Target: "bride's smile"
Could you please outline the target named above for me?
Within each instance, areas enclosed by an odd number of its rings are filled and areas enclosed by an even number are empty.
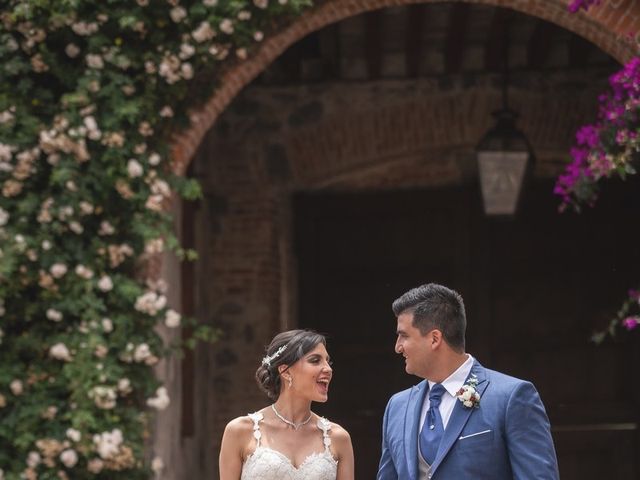
[[[331,381],[333,373],[330,358],[325,346],[323,344],[319,344],[299,361],[282,372],[283,382],[283,392],[286,396],[290,395],[295,396],[301,396],[311,401],[322,402],[326,402],[328,398],[329,385]]]

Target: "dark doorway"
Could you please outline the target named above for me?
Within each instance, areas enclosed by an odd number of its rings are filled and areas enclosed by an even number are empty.
[[[395,321],[389,304],[406,289],[432,280],[457,289],[465,299],[468,317],[467,350],[487,366],[536,383],[551,418],[563,479],[638,478],[640,388],[634,366],[640,360],[637,332],[596,347],[588,341],[593,329],[604,327],[629,287],[640,281],[639,208],[636,196],[639,185],[617,184],[610,186],[597,207],[580,214],[557,214],[558,201],[551,195],[552,183],[538,183],[528,193],[516,220],[489,220],[483,215],[477,189],[469,187],[434,190],[355,194],[306,194],[295,197],[296,254],[299,267],[299,325],[327,333],[335,367],[329,402],[316,410],[349,429],[355,446],[357,479],[374,479],[380,451],[381,420],[388,396],[419,381],[405,374],[402,360],[393,352]]]

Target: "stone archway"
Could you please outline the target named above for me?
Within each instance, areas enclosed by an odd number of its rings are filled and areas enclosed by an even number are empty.
[[[325,26],[368,11],[389,7],[419,3],[436,3],[442,0],[327,0],[317,7],[307,12],[284,29],[268,38],[257,52],[248,60],[229,69],[221,79],[220,86],[202,109],[191,115],[191,128],[176,138],[173,147],[174,169],[183,174],[204,135],[241,89],[247,85],[290,46],[308,34]],[[571,14],[567,9],[567,0],[478,0],[469,2],[509,8],[556,24],[585,38],[623,64],[637,52],[633,45],[635,37],[629,38],[630,32],[640,32],[640,5],[633,0],[611,0],[591,9],[588,13]],[[469,0],[451,0],[467,2]]]
[[[230,417],[258,404],[257,394],[246,394],[239,401],[238,384],[246,386],[262,345],[272,331],[282,325],[292,310],[286,297],[291,280],[286,278],[289,270],[291,212],[282,207],[283,197],[277,186],[255,195],[248,195],[231,201],[224,195],[206,198],[201,218],[213,224],[210,228],[224,228],[237,232],[220,243],[242,245],[232,251],[223,251],[223,262],[210,270],[212,279],[226,276],[230,280],[223,289],[207,292],[211,297],[224,298],[220,305],[211,300],[207,319],[221,320],[234,334],[234,338],[226,338],[199,364],[198,383],[205,386],[188,398],[180,398],[180,370],[178,362],[170,365],[167,372],[176,402],[168,427],[160,430],[173,432],[160,449],[171,464],[163,478],[172,479],[197,477],[204,474],[209,478],[215,478],[215,456],[224,424]],[[248,60],[230,69],[222,79],[221,86],[201,110],[192,114],[192,128],[174,141],[175,170],[184,174],[205,135],[240,92],[287,48],[309,33],[328,25],[371,10],[415,3],[438,3],[433,1],[397,0],[327,0],[272,37]],[[622,63],[633,54],[632,46],[620,40],[623,32],[640,24],[640,9],[628,1],[611,2],[588,14],[571,15],[567,12],[565,0],[481,0],[476,3],[510,8],[560,25],[583,36]],[[297,185],[304,189],[323,188],[327,185],[358,189],[371,180],[378,183],[384,166],[372,161],[370,178],[350,176],[350,172],[369,168],[358,161],[367,159],[367,155],[348,158],[333,155],[331,161],[316,164],[320,170],[302,160],[313,162],[308,149],[300,149],[295,156],[295,142],[303,144],[312,138],[319,147],[323,137],[314,135],[319,129],[329,133],[335,119],[327,119],[323,122],[297,130],[298,139],[291,137],[290,143],[284,143],[292,160],[291,165],[300,172]],[[407,104],[380,111],[367,121],[382,123],[404,117],[411,119],[421,115],[420,107]],[[228,174],[231,182],[243,183],[243,188],[250,189],[252,182],[260,182],[271,173],[258,170],[257,178],[247,182],[252,166],[243,165],[233,171],[222,168],[217,173]],[[344,123],[359,125],[349,132],[349,141],[364,143],[371,137],[371,127],[353,120],[357,118],[357,112],[351,117],[336,117]],[[405,177],[393,179],[393,185],[414,181],[419,165],[411,159],[406,148],[398,155],[403,158]],[[469,148],[480,132],[467,131],[466,135],[447,141],[448,146],[454,145]],[[454,159],[447,163],[440,161],[436,181],[448,181],[446,168]],[[196,426],[197,434],[183,435],[185,414]],[[528,99],[525,95],[519,99],[530,111],[540,110],[534,98]],[[326,137],[327,148],[342,147],[341,139]],[[458,106],[457,116],[466,117],[468,111],[463,101]],[[490,107],[487,103],[478,114],[486,117]],[[563,115],[572,115],[578,108],[564,108]],[[215,224],[224,222],[224,215],[234,218],[223,227]],[[223,151],[219,156],[234,156],[236,151]],[[206,391],[211,398],[196,398],[201,391]],[[175,271],[164,275],[179,279],[179,274]],[[443,103],[439,108],[443,114],[449,110]],[[255,328],[246,319],[262,324]],[[556,153],[560,143],[552,142]],[[407,139],[404,146],[416,143]],[[173,266],[165,262],[165,271]],[[569,123],[564,117],[559,123]]]

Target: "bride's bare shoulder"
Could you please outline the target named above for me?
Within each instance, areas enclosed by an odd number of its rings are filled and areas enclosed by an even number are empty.
[[[334,441],[345,443],[350,443],[351,439],[350,435],[347,430],[343,428],[343,427],[336,423],[331,422],[331,436]]]
[[[353,456],[353,449],[350,435],[347,430],[338,424],[331,422],[331,427],[330,434],[334,451],[341,457],[345,455]]]
[[[236,437],[248,437],[253,436],[253,427],[256,420],[258,421],[262,420],[262,410],[257,412],[235,418],[228,423],[224,430],[225,435]]]
[[[246,415],[235,418],[228,423],[225,428],[225,434],[236,436],[243,436],[252,434],[254,425],[254,421],[250,415]]]

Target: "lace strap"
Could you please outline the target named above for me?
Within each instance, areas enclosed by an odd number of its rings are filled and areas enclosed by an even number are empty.
[[[323,417],[319,417],[317,424],[317,426],[323,433],[323,442],[325,447],[325,451],[329,451],[329,448],[331,444],[331,439],[329,435],[329,432],[331,428],[331,422],[327,420],[327,419]]]
[[[261,443],[261,437],[262,435],[259,426],[259,422],[263,420],[263,413],[258,412],[248,414],[248,417],[254,422],[253,429],[253,435],[257,442],[257,447],[259,447]]]

